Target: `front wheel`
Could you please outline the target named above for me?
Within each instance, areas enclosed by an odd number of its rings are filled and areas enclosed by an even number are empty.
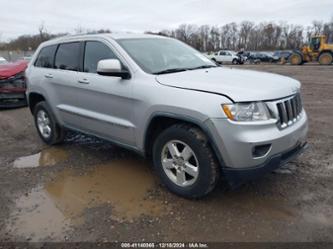
[[[333,60],[333,58],[332,54],[328,52],[326,52],[322,53],[319,57],[319,63],[322,65],[331,65]]]
[[[302,56],[298,53],[293,53],[289,58],[290,64],[293,65],[301,65],[303,60],[302,61]]]
[[[219,178],[219,168],[212,150],[204,133],[199,128],[184,124],[177,124],[168,128],[159,135],[154,143],[153,152],[153,156],[154,166],[156,171],[160,177],[163,184],[166,185],[169,190],[176,194],[186,198],[199,198],[204,196],[213,190]]]
[[[237,59],[233,59],[232,62],[232,64],[236,65],[237,63],[238,65],[238,60]]]

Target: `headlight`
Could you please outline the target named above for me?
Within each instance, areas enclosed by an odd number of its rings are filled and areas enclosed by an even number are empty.
[[[270,118],[270,114],[268,109],[265,103],[261,102],[252,102],[250,103],[244,103],[226,104],[222,105],[222,107],[226,115],[230,120],[237,121],[258,121],[267,120]]]

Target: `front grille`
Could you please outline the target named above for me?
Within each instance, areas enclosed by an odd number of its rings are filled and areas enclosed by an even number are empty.
[[[279,116],[279,124],[280,128],[285,128],[295,123],[300,117],[302,110],[302,103],[301,98],[299,93],[297,93],[297,94],[291,97],[292,98],[285,99],[277,103],[277,108]]]

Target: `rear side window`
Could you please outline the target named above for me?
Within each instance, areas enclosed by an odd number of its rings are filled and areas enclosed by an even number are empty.
[[[57,47],[57,45],[52,45],[54,46],[50,46],[42,48],[35,63],[35,67],[53,68],[54,55]]]
[[[96,74],[98,61],[105,59],[116,59],[116,55],[112,52],[110,48],[101,42],[95,41],[87,41],[85,46],[84,67],[84,72],[95,73]]]
[[[80,44],[79,42],[75,42],[73,43],[68,43],[60,44],[56,54],[55,61],[55,68],[59,69],[77,71],[79,70],[79,66],[80,48]]]

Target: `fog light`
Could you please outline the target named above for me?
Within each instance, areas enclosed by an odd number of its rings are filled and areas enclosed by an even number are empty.
[[[253,147],[252,152],[253,157],[256,158],[265,156],[269,152],[271,148],[271,144],[263,144],[265,145],[260,145]]]

